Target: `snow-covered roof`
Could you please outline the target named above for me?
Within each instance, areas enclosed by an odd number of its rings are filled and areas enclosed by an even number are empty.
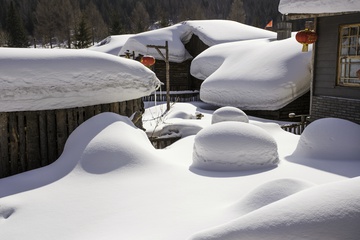
[[[310,87],[311,69],[311,51],[305,53],[301,51],[301,46],[293,37],[280,41],[256,40],[242,41],[218,45],[211,47],[203,52],[194,59],[191,66],[191,74],[200,79],[204,79],[200,91],[200,96],[202,101],[219,106],[231,106],[238,107],[243,110],[277,110],[285,106],[308,91]]]
[[[25,111],[79,107],[105,103],[118,102],[139,98],[148,95],[157,88],[160,83],[155,74],[150,70],[137,61],[118,57],[108,54],[93,51],[68,49],[32,49],[0,48],[0,112],[17,111]]]
[[[121,49],[119,55],[123,55],[128,49],[130,52],[134,51],[136,55],[140,54],[144,55],[149,54],[153,55],[157,59],[163,59],[156,49],[145,47],[149,45],[165,46],[165,41],[168,41],[169,47],[169,60],[172,62],[182,62],[193,57],[187,52],[184,45],[191,39],[193,34],[197,35],[206,45],[211,46],[218,44],[236,41],[240,41],[252,39],[267,38],[276,38],[276,33],[266,30],[227,20],[195,20],[193,21],[187,21],[168,27],[141,33],[135,35],[129,38],[128,40]]]
[[[231,42],[248,40],[257,39],[261,39],[276,38],[277,36],[275,32],[270,31],[237,22],[233,21],[225,20],[195,20],[193,21],[187,21],[182,23],[192,28],[191,29],[192,33],[196,35],[208,46],[212,46],[223,43]]]
[[[314,0],[310,1],[306,0],[280,0],[279,7],[279,12],[286,14],[320,14],[331,13],[354,12],[360,12],[360,1],[358,0]]]
[[[95,45],[88,48],[90,50],[102,52],[110,54],[115,55],[117,56],[119,52],[128,39],[132,36],[134,35],[132,34],[125,34],[123,35],[117,35],[109,36]]]

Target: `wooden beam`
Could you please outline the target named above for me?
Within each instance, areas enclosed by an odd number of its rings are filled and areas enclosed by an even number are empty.
[[[170,67],[169,62],[169,56],[168,41],[166,41],[164,46],[152,45],[147,45],[148,48],[155,48],[164,60],[166,64],[166,87],[167,105],[167,111],[171,110],[170,109],[170,75],[169,71]],[[160,50],[161,49],[165,49],[165,57],[164,55]]]

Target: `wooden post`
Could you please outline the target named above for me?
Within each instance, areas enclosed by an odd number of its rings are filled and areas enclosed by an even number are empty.
[[[164,60],[166,64],[166,89],[167,107],[167,111],[171,110],[170,109],[170,75],[169,70],[170,72],[169,58],[168,41],[166,41],[164,46],[151,45],[147,45],[148,48],[155,48]],[[165,57],[163,54],[160,50],[161,49],[165,49]]]

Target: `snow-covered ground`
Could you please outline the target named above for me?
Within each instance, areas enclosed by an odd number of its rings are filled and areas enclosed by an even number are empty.
[[[324,119],[314,122],[299,136],[283,131],[278,123],[245,115],[242,111],[229,107],[220,109],[202,102],[172,104],[169,112],[165,113],[166,106],[147,104],[143,119],[146,132],[135,127],[128,118],[111,113],[102,113],[83,123],[68,138],[64,151],[57,161],[48,166],[9,177],[0,179],[0,237],[7,240],[82,239],[204,240],[257,239],[281,240],[294,239],[318,239],[357,240],[360,235],[360,154],[358,146],[360,142],[360,125],[338,119]],[[154,73],[135,61],[88,50],[67,50],[9,49],[0,48],[0,111],[38,110],[97,104],[108,101],[122,101],[147,95],[160,84]],[[221,73],[226,83],[243,72],[234,71],[246,67],[255,71],[256,83],[264,82],[265,87],[274,84],[291,90],[294,98],[306,88],[307,83],[298,81],[309,74],[307,54],[300,55],[301,46],[293,43],[293,39],[277,42],[266,36],[226,43],[232,30],[215,37],[225,36],[223,40],[211,38],[216,44],[199,58],[206,66],[193,67],[206,78],[212,78]],[[210,37],[207,22],[187,22],[176,26],[129,37],[121,51],[132,50],[132,45],[147,53],[146,44],[163,44],[164,39],[168,40],[174,62],[190,58],[182,46],[193,30]],[[164,149],[155,150],[147,136],[182,136],[181,140]],[[267,83],[266,78],[284,80],[283,85],[277,82]],[[250,98],[255,95],[251,90],[242,93]],[[256,95],[263,101],[267,101],[262,92]],[[242,53],[238,56],[232,54],[235,48]],[[231,104],[216,101],[216,105]],[[221,100],[214,91],[214,98]],[[230,98],[235,99],[233,93],[229,93]],[[286,77],[293,72],[294,78]],[[256,57],[265,57],[257,62]],[[223,65],[231,74],[226,74]],[[159,33],[165,37],[159,40]],[[262,55],[254,49],[261,49]],[[282,89],[275,93],[287,92]]]
[[[232,239],[357,239],[360,234],[360,154],[358,148],[348,148],[348,143],[360,143],[360,125],[336,119],[320,120],[316,128],[308,127],[301,137],[282,130],[278,124],[251,117],[247,123],[230,114],[223,116],[222,121],[212,124],[213,111],[206,103],[175,103],[165,115],[166,105],[148,106],[144,116],[144,124],[149,134],[170,124],[183,138],[166,149],[158,150],[153,148],[145,132],[134,127],[128,118],[111,113],[105,113],[95,116],[78,127],[71,135],[60,158],[51,165],[0,180],[0,235],[3,240],[34,239],[152,239],[207,239],[227,240]],[[198,166],[198,155],[209,158],[215,146],[222,153],[221,165],[248,162],[246,156],[253,155],[255,163],[259,163],[257,156],[265,159],[266,155],[258,151],[257,145],[263,146],[265,150],[276,151],[278,162],[274,165],[255,165],[250,169],[224,169],[214,162],[207,162],[207,169]],[[312,154],[318,147],[322,152],[324,146],[331,147],[330,152],[346,148],[347,158],[337,157],[328,160],[328,152]],[[348,141],[333,136],[342,132],[353,133]],[[224,124],[236,128],[235,137]],[[219,145],[212,145],[214,137],[218,140]],[[204,117],[195,119],[200,112]],[[197,149],[194,145],[201,145],[202,149]]]

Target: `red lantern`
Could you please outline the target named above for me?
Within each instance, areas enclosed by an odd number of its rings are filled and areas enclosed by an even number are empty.
[[[300,31],[296,34],[296,39],[299,43],[303,44],[302,52],[307,52],[308,50],[308,44],[313,44],[317,39],[317,35],[314,31],[307,29]]]
[[[142,57],[141,58],[140,62],[147,67],[150,67],[155,64],[155,59],[154,57],[149,55],[146,55]]]

